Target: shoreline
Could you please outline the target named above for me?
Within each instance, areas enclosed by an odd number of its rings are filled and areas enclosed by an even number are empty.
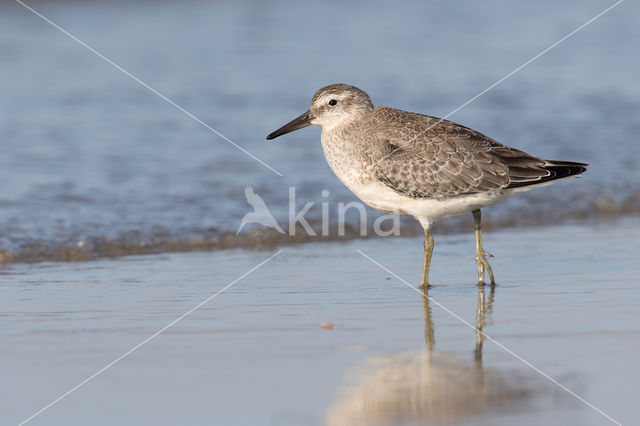
[[[420,282],[421,240],[371,239],[340,244],[307,244],[283,252],[250,274],[245,275],[273,253],[233,250],[124,258],[81,263],[58,263],[17,266],[0,275],[4,312],[0,368],[4,373],[0,391],[8,396],[0,405],[0,416],[14,425],[233,282],[238,282],[41,415],[40,421],[63,425],[70,417],[83,424],[175,424],[177,418],[188,424],[341,424],[335,420],[348,419],[352,425],[422,424],[443,419],[455,424],[604,424],[602,416],[487,339],[482,346],[475,331],[439,305],[475,326],[480,315],[483,332],[625,425],[635,419],[638,339],[638,263],[640,219],[632,218],[612,224],[576,225],[501,231],[485,235],[486,248],[496,256],[492,261],[498,284],[494,289],[477,287],[472,234],[437,238],[432,267],[431,307],[427,306],[417,292],[358,253],[362,251],[411,284]],[[478,365],[479,342],[483,363]]]
[[[52,247],[40,242],[26,243],[27,248],[14,251],[0,249],[0,265],[29,264],[52,262],[82,262],[142,255],[155,255],[171,253],[210,252],[238,249],[258,251],[268,250],[278,247],[289,247],[312,243],[346,243],[351,241],[398,237],[411,238],[422,235],[422,230],[417,221],[407,217],[401,217],[400,235],[382,237],[375,234],[372,229],[367,229],[367,236],[361,236],[359,227],[352,224],[345,224],[345,236],[333,234],[322,236],[315,222],[311,223],[317,236],[308,236],[302,227],[298,227],[296,236],[282,235],[273,230],[257,228],[238,236],[231,232],[227,232],[217,235],[214,229],[195,231],[185,238],[172,239],[170,235],[163,238],[133,240],[130,236],[119,240],[100,237]],[[512,214],[505,218],[493,218],[490,211],[483,218],[483,230],[488,233],[506,229],[525,229],[537,227],[590,224],[622,221],[640,216],[639,212],[619,213],[597,212],[591,215],[562,215],[557,212],[542,220],[540,215],[520,216]],[[465,214],[436,222],[433,227],[434,235],[463,235],[472,231],[472,221]]]

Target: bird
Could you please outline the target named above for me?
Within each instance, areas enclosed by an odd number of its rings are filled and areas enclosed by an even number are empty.
[[[248,204],[252,206],[254,211],[248,213],[242,218],[241,223],[236,233],[237,236],[244,226],[249,223],[257,223],[263,226],[273,228],[279,232],[284,234],[284,232],[269,210],[264,201],[253,189],[253,188],[249,186],[245,188],[245,194]]]
[[[268,135],[269,140],[311,125],[321,126],[321,144],[329,166],[342,183],[367,205],[383,212],[414,217],[421,224],[425,234],[421,287],[429,288],[429,273],[434,245],[431,225],[438,220],[470,211],[473,217],[475,240],[475,256],[479,285],[485,285],[485,274],[491,284],[495,284],[495,277],[488,258],[493,256],[484,250],[482,242],[481,208],[494,204],[514,194],[553,183],[558,180],[579,175],[587,170],[588,164],[576,162],[541,159],[522,151],[503,144],[469,127],[444,119],[383,106],[374,106],[368,94],[355,86],[339,83],[322,87],[312,97],[310,108],[298,117]]]

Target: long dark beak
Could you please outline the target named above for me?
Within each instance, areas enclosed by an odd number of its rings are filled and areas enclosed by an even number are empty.
[[[277,130],[269,134],[265,139],[270,140],[302,128],[312,125],[311,121],[315,118],[311,112],[308,110],[298,117],[283,126]]]

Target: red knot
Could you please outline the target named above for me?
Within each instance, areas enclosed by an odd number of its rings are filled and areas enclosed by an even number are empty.
[[[321,141],[325,156],[334,173],[352,192],[368,205],[383,212],[412,216],[420,222],[425,234],[423,269],[421,286],[428,287],[428,277],[433,247],[433,237],[429,226],[437,220],[469,211],[473,213],[476,244],[476,260],[479,284],[484,284],[486,272],[491,283],[495,283],[493,271],[487,258],[492,256],[483,250],[481,224],[481,208],[495,203],[511,195],[583,173],[588,165],[583,163],[542,159],[502,144],[477,131],[448,120],[386,107],[373,105],[368,94],[360,89],[346,84],[333,84],[320,89],[313,96],[309,110],[267,136],[268,140],[311,125],[319,125],[322,129]]]

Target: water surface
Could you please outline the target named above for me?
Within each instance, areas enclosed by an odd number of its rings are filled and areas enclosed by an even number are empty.
[[[162,425],[182,424],[305,425],[339,424],[347,419],[351,425],[446,424],[481,425],[614,424],[488,340],[483,341],[478,361],[478,318],[484,332],[623,424],[634,424],[639,414],[637,403],[640,295],[638,282],[639,224],[636,219],[593,226],[569,226],[495,232],[486,236],[485,247],[496,255],[493,265],[499,285],[492,291],[487,285],[483,301],[474,282],[473,235],[438,237],[434,254],[428,323],[421,295],[355,252],[360,249],[411,283],[419,283],[422,241],[418,238],[369,239],[340,244],[310,244],[288,249],[43,413],[29,424]],[[0,277],[0,297],[3,302],[0,362],[0,416],[3,424],[17,424],[260,263],[272,253],[231,250],[224,251],[128,257],[79,263],[47,263],[7,266]],[[434,302],[446,307],[473,326],[465,325]],[[321,323],[335,323],[334,330],[323,330]]]
[[[543,1],[525,5],[491,1],[482,4],[406,2],[400,6],[386,2],[306,3],[284,1],[148,2],[32,2],[33,7],[284,174],[278,176],[14,2],[0,3],[0,138],[2,149],[0,160],[0,259],[5,261],[76,260],[123,254],[257,246],[286,241],[278,234],[233,236],[248,207],[242,190],[249,184],[264,198],[284,228],[288,218],[288,187],[297,187],[297,205],[323,201],[321,189],[328,189],[333,212],[338,201],[348,202],[356,199],[331,173],[322,156],[318,129],[306,129],[267,144],[265,135],[305,110],[315,89],[339,81],[357,85],[369,92],[375,102],[442,117],[610,5],[606,0],[561,2]],[[593,165],[583,179],[532,192],[487,210],[486,219],[500,225],[552,223],[640,211],[637,137],[640,108],[640,61],[636,52],[638,3],[627,1],[451,117],[504,142],[543,157],[589,162]],[[466,230],[471,219],[443,221],[439,231]],[[318,228],[321,214],[319,204],[307,216]],[[406,221],[406,234],[416,232],[414,221]],[[346,221],[357,230],[357,214]],[[302,234],[296,241],[315,240]]]

